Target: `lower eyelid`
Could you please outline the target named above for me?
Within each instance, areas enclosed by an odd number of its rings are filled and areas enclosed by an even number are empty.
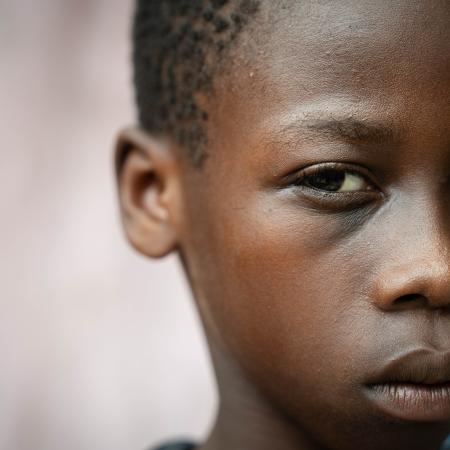
[[[375,202],[380,198],[373,192],[356,191],[354,192],[334,192],[320,191],[316,189],[305,186],[296,186],[295,189],[296,190],[295,195],[298,202],[307,204],[314,209],[333,212],[342,212],[354,210],[367,206]]]

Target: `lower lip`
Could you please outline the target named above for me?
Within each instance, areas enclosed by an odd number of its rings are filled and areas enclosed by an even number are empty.
[[[407,383],[388,383],[384,384],[378,384],[369,386],[367,392],[369,397],[382,412],[396,418],[409,421],[426,422],[438,422],[450,420],[450,383],[430,385]]]

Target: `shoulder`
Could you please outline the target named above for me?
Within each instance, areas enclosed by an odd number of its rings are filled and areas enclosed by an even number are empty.
[[[191,442],[184,442],[178,441],[176,442],[171,442],[155,448],[152,450],[195,450],[196,446],[197,445]]]

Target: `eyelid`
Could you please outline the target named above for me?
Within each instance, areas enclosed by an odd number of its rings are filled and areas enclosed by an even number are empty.
[[[311,164],[295,171],[288,175],[290,182],[291,183],[299,185],[307,176],[312,175],[325,170],[339,170],[348,172],[360,176],[366,180],[368,184],[375,188],[372,190],[382,192],[372,172],[368,169],[358,164],[339,162],[321,162],[317,163]],[[347,193],[335,193],[339,195],[344,195]]]
[[[305,207],[323,212],[336,213],[340,213],[357,210],[364,207],[379,205],[381,201],[385,198],[386,194],[380,187],[372,171],[365,167],[359,164],[333,161],[334,162],[320,162],[301,167],[285,176],[283,183],[284,188],[288,188],[290,192],[294,195],[297,203]],[[372,187],[371,189],[342,192],[334,192],[314,188],[302,183],[305,177],[321,170],[339,170],[351,172],[364,178],[367,183]]]

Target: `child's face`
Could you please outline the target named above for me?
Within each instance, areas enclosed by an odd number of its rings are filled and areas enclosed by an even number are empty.
[[[235,48],[228,74],[219,78],[214,98],[206,105],[209,113],[209,156],[201,170],[185,166],[181,176],[183,214],[176,224],[179,244],[210,340],[224,353],[236,359],[255,383],[303,428],[329,448],[434,449],[447,433],[450,419],[450,385],[439,388],[410,383],[450,381],[450,3],[446,0],[320,0],[303,2],[267,2],[242,36],[246,43]],[[371,388],[372,383],[399,383]]]
[[[210,103],[209,156],[203,169],[184,172],[185,215],[180,242],[210,339],[223,341],[252,379],[311,434],[339,448],[371,448],[387,442],[390,448],[419,448],[432,448],[443,438],[449,426],[436,423],[450,420],[450,387],[433,401],[423,387],[406,394],[405,400],[369,388],[370,383],[395,381],[432,383],[450,380],[450,94],[450,4],[447,0],[349,1],[290,2],[289,8],[275,7],[269,23],[258,16],[244,50],[236,53],[232,73],[219,80],[215,99]]]

